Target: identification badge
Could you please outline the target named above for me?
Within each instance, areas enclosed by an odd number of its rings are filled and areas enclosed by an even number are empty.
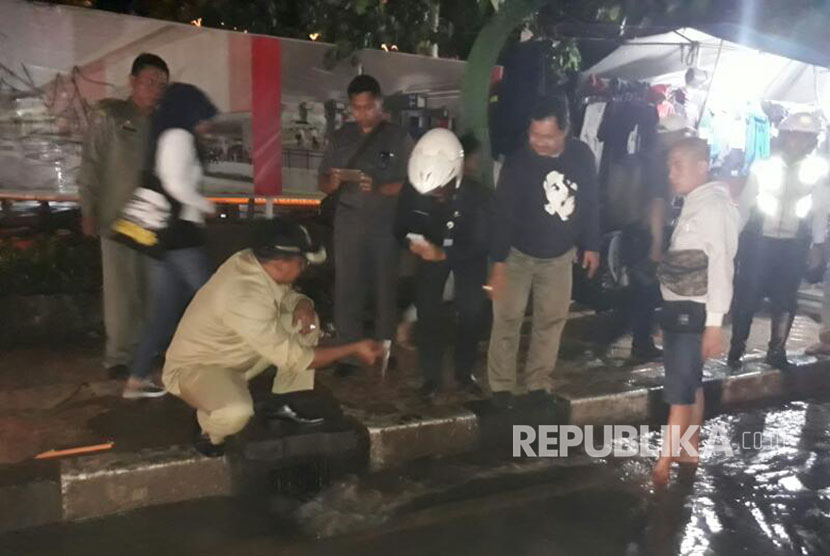
[[[445,238],[443,242],[443,247],[452,247],[453,245],[453,239],[451,238]]]

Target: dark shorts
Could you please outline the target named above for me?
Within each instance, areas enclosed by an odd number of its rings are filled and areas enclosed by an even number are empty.
[[[703,363],[702,352],[702,333],[681,333],[663,332],[665,377],[663,394],[665,402],[671,405],[689,405],[695,403],[696,390],[701,387]]]

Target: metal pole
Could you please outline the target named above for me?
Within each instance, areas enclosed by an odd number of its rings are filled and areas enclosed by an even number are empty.
[[[437,35],[439,29],[440,21],[440,0],[435,0],[432,5],[432,31]],[[431,44],[430,49],[431,56],[435,58],[439,57],[439,46],[437,41]]]
[[[721,40],[715,63],[713,69],[708,85],[704,101],[701,107],[701,113],[695,125],[695,130],[698,130],[703,118],[705,111],[707,108],[712,87],[717,71],[723,48],[724,41]]]

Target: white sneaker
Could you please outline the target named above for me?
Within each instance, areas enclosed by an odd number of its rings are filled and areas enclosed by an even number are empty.
[[[150,381],[146,381],[136,388],[125,387],[122,394],[122,398],[127,399],[157,398],[163,396],[168,393],[164,388],[157,385]]]

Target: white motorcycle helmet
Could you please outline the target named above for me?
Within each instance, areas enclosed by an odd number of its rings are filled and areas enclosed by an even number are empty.
[[[447,129],[441,128],[435,128],[423,135],[414,147],[408,162],[408,177],[410,182],[417,191],[422,194],[427,194],[455,180],[455,187],[459,186],[463,176],[464,152],[462,145],[454,133]]]

